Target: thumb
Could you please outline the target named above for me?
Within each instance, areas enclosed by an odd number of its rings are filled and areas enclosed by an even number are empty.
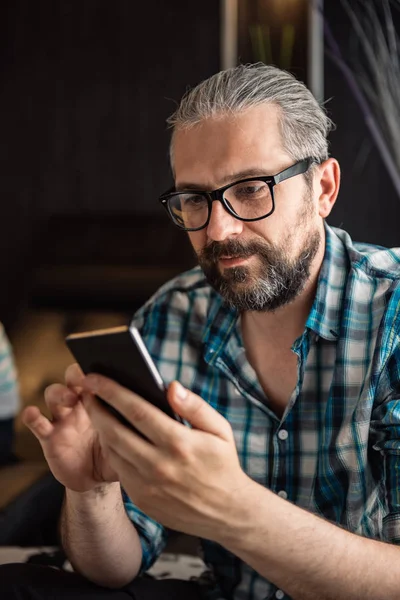
[[[174,381],[169,385],[167,394],[169,402],[175,412],[190,423],[194,428],[211,433],[225,439],[232,440],[232,431],[230,425],[226,419],[198,395],[185,388],[177,381]]]

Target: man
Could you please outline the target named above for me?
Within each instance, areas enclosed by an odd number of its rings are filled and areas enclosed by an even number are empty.
[[[338,195],[340,174],[337,160],[328,157],[327,138],[331,123],[305,86],[285,72],[258,63],[218,73],[187,94],[172,119],[171,161],[176,187],[160,199],[176,226],[187,231],[201,266],[165,285],[133,318],[169,387],[168,402],[192,427],[174,421],[140,397],[97,375],[83,376],[75,365],[66,370],[66,386],[52,385],[45,394],[53,419],[51,423],[34,406],[25,410],[24,420],[40,441],[53,474],[67,488],[61,525],[64,547],[79,576],[8,566],[8,598],[69,598],[68,589],[84,598],[197,598],[201,593],[214,598],[324,600],[392,599],[399,598],[400,571],[399,422],[399,344],[400,252],[353,243],[347,233],[324,224]],[[202,538],[204,559],[213,574],[204,583],[148,583],[137,574],[145,572],[161,552],[168,527]],[[95,401],[96,393],[121,412],[145,436],[145,440],[119,423]]]

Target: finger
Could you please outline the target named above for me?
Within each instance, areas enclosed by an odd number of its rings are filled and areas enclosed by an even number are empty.
[[[135,474],[137,478],[138,472],[134,465],[126,460],[124,457],[119,454],[111,447],[107,447],[105,451],[105,456],[111,467],[117,472],[119,479],[121,479],[121,474],[122,474],[131,481],[135,476]]]
[[[65,374],[65,381],[66,385],[70,388],[82,388],[82,383],[84,379],[84,374],[78,363],[73,363],[67,367]]]
[[[79,400],[79,396],[62,384],[52,384],[45,389],[44,396],[45,402],[52,416],[57,420],[67,416]]]
[[[62,404],[65,407],[73,408],[81,399],[79,394],[76,392],[68,388],[65,388],[61,398]]]
[[[105,449],[106,453],[111,449],[121,457],[133,466],[140,472],[148,476],[153,470],[154,466],[160,463],[164,457],[164,453],[161,453],[156,446],[122,424],[102,406],[94,396],[84,393],[84,404],[94,427],[99,433],[101,444]]]
[[[191,424],[194,428],[211,433],[229,441],[232,439],[232,432],[231,427],[226,419],[198,395],[183,387],[178,381],[174,381],[168,386],[167,397],[174,411]]]
[[[152,404],[136,394],[118,384],[114,381],[100,375],[89,374],[85,379],[83,386],[94,394],[96,394],[107,402],[123,415],[129,422],[157,446],[161,446],[170,445],[178,436],[185,435],[187,428],[182,424],[174,420]]]
[[[28,427],[38,440],[42,443],[46,442],[46,441],[51,435],[53,433],[54,427],[50,421],[41,413],[38,407],[34,406],[27,406],[21,414],[23,423]]]

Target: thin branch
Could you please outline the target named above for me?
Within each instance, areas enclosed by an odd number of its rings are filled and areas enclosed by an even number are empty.
[[[363,60],[354,60],[355,72],[345,60],[325,18],[324,23],[325,38],[327,43],[326,53],[341,71],[354,97],[361,109],[365,122],[376,145],[397,192],[400,198],[400,71],[398,50],[400,43],[394,27],[391,9],[391,4],[400,10],[400,0],[381,0],[383,15],[379,15],[373,0],[362,4],[362,10],[353,9],[347,0],[341,0],[341,4],[346,12],[359,43],[363,54]]]

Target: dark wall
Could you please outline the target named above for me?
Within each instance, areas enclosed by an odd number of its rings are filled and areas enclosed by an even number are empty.
[[[149,225],[161,213],[156,198],[170,183],[167,152],[169,136],[164,122],[186,89],[219,69],[219,1],[205,0],[194,5],[186,0],[139,2],[128,0],[35,0],[4,0],[0,9],[0,129],[1,133],[0,156],[1,171],[0,186],[1,212],[0,261],[0,318],[6,321],[26,294],[31,264],[35,261],[38,243],[51,256],[52,248],[46,248],[46,234],[37,236],[49,218],[55,215],[87,213],[96,215],[122,213],[132,220],[136,216]]]
[[[97,240],[104,240],[104,252],[112,253],[125,264],[131,259],[101,232],[109,215],[122,215],[125,231],[129,231],[129,223],[151,229],[163,219],[156,198],[170,183],[167,152],[169,136],[164,122],[186,89],[219,69],[220,21],[218,0],[206,0],[193,4],[184,0],[139,2],[128,0],[107,1],[103,0],[3,0],[0,9],[0,162],[1,166],[0,189],[1,224],[0,247],[0,320],[10,323],[17,313],[18,306],[29,300],[32,268],[39,262],[53,262],[58,231],[46,232],[46,225],[53,227],[55,217],[65,241],[62,261],[69,261],[68,247],[79,243],[72,224],[76,216],[83,215],[87,222],[95,221],[95,230],[90,237],[98,265],[103,261]],[[398,245],[399,200],[348,86],[338,68],[327,56],[325,62],[325,92],[329,112],[338,128],[331,135],[331,150],[342,166],[342,190],[329,222],[346,228],[354,238],[389,245]],[[325,15],[345,56],[351,52],[352,32],[339,0],[325,0]],[[73,251],[73,262],[91,260],[84,244]],[[304,44],[296,50],[293,66],[304,68]],[[125,237],[121,248],[134,248],[135,241]],[[154,234],[160,241],[158,255],[163,254],[163,235]],[[178,248],[180,244],[171,239],[168,247]],[[296,43],[303,41],[297,34]]]
[[[31,191],[35,205],[46,212],[85,210],[126,210],[152,212],[157,209],[154,200],[168,182],[166,118],[186,88],[219,68],[219,26],[218,3],[210,0],[196,4],[195,11],[185,0],[140,2],[128,0],[108,2],[102,0],[48,1],[13,0],[9,2],[7,19],[3,19],[4,49],[2,60],[1,128],[4,145],[2,155],[6,169],[18,178],[19,198],[22,205],[22,178]]]
[[[325,60],[325,90],[326,106],[330,116],[338,127],[331,134],[331,155],[339,160],[342,170],[342,184],[339,197],[328,222],[333,225],[341,226],[348,231],[355,240],[381,244],[385,246],[400,246],[399,218],[400,214],[400,201],[365,122],[363,115],[342,73],[327,54]],[[355,35],[340,1],[336,0],[326,0],[324,4],[325,17],[340,48],[342,54],[348,64],[354,65]],[[394,9],[393,16],[397,31],[400,26],[400,13]],[[358,9],[364,10],[362,2],[352,4]]]

